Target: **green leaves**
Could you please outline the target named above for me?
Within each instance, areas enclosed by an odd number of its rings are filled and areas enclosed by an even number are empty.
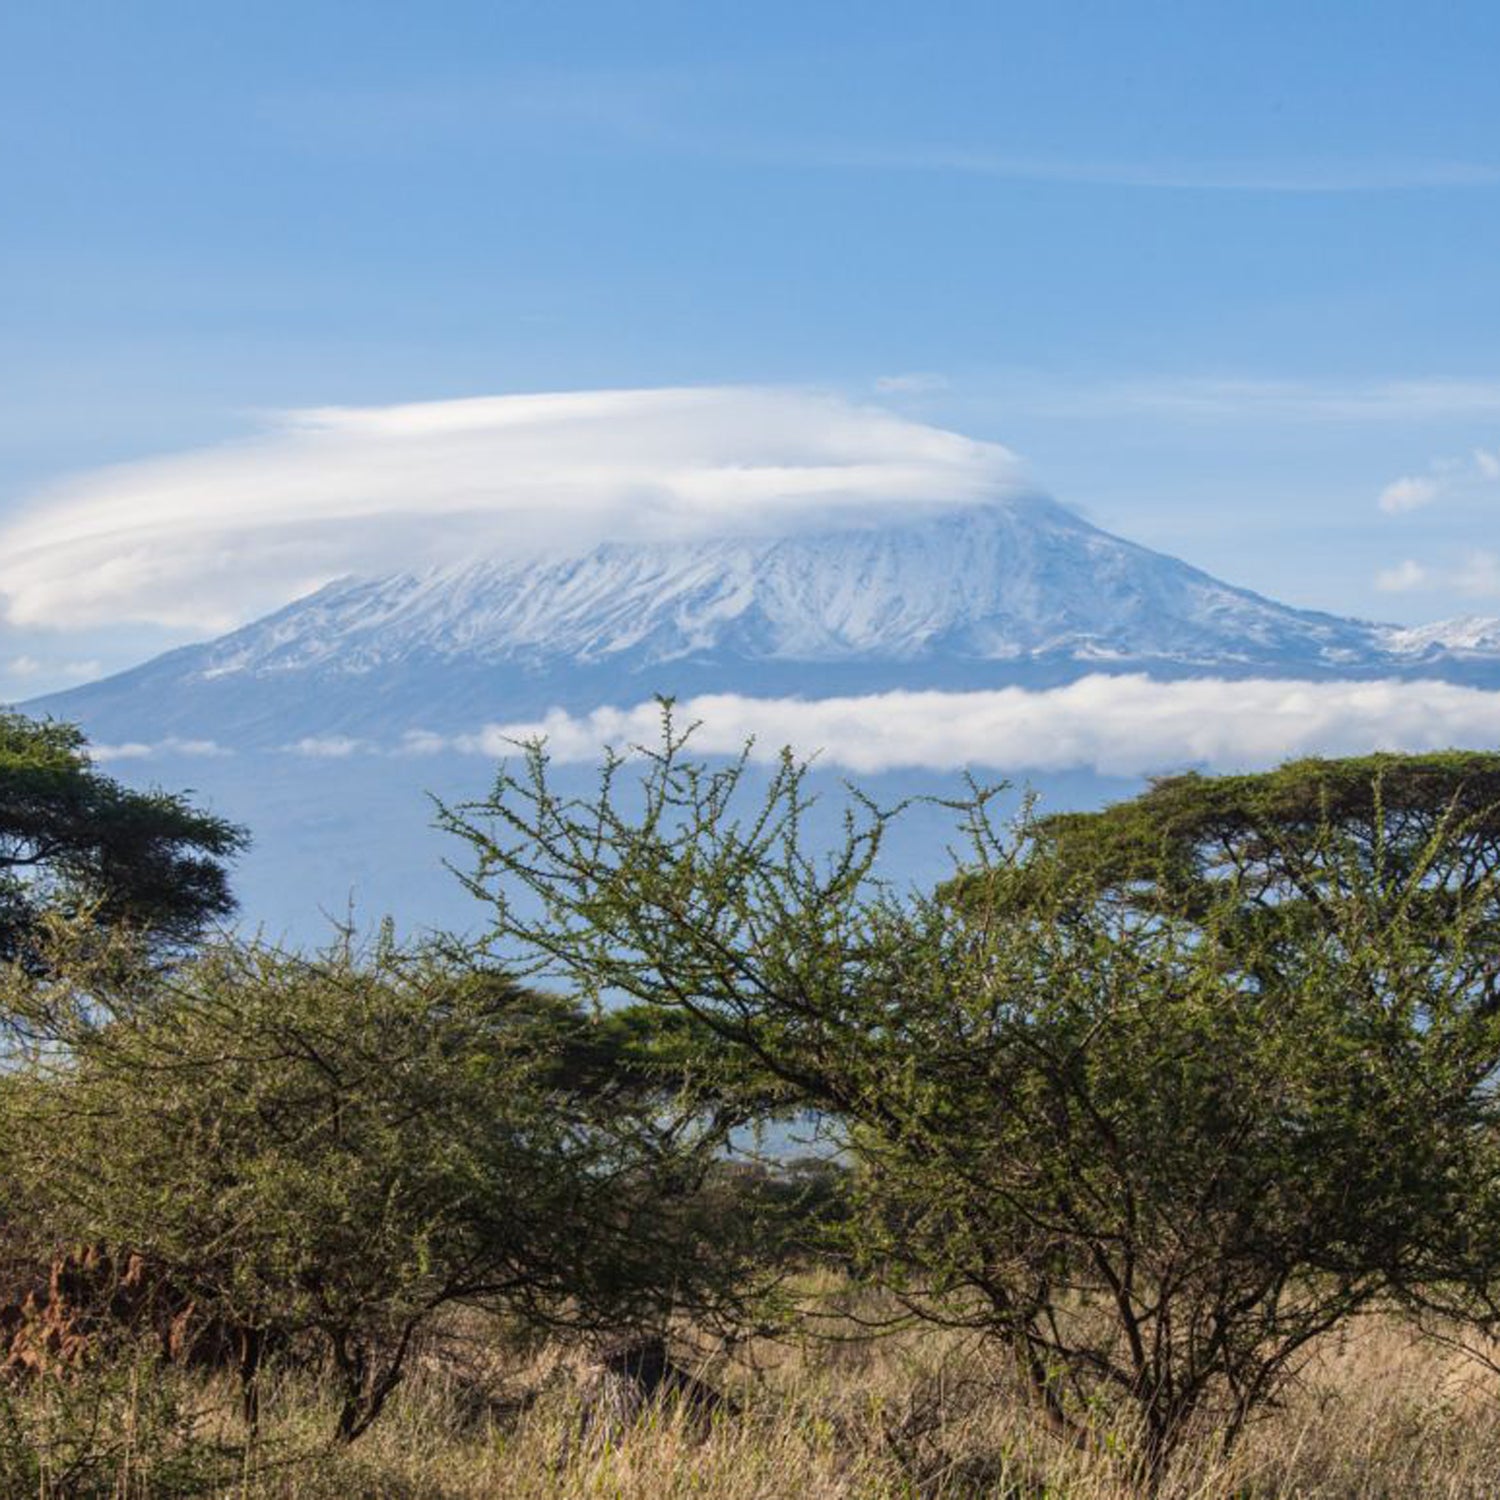
[[[1214,1407],[1231,1434],[1295,1369],[1310,1340],[1408,1281],[1440,1229],[1496,1171],[1490,1082],[1500,1061],[1496,878],[1500,862],[1500,756],[1452,755],[1299,763],[1261,778],[1177,778],[1107,812],[1028,820],[1008,836],[991,825],[989,789],[951,805],[970,860],[935,894],[893,892],[878,877],[878,855],[897,809],[852,794],[841,837],[816,848],[804,770],[785,754],[757,793],[746,758],[718,768],[694,760],[666,705],[661,746],[638,751],[639,785],[623,785],[626,760],[609,760],[596,799],[562,799],[551,790],[543,746],[530,746],[520,772],[502,769],[490,801],[443,814],[478,857],[469,888],[493,904],[495,944],[549,979],[593,996],[622,996],[682,1020],[702,1074],[745,1110],[815,1110],[838,1130],[856,1170],[859,1217],[841,1228],[842,1241],[919,1316],[977,1327],[1011,1346],[1055,1422],[1081,1432],[1103,1399],[1135,1403],[1152,1483],[1191,1420]]]
[[[10,978],[39,992],[88,988],[89,1004],[37,1003],[50,1031],[0,1079],[0,1167],[8,1186],[8,1212],[42,1244],[81,1240],[131,1248],[201,1307],[277,1343],[312,1338],[330,1350],[346,1386],[341,1435],[352,1438],[373,1420],[403,1367],[413,1333],[439,1308],[458,1301],[533,1322],[586,1329],[660,1325],[676,1308],[748,1305],[753,1277],[740,1237],[703,1235],[702,1184],[714,1169],[722,1136],[643,1017],[595,1018],[464,958],[380,943],[362,952],[347,941],[311,958],[221,943],[167,974],[150,971],[111,994],[107,969]]]
[[[32,721],[10,710],[0,712],[0,961],[40,962],[36,940],[43,914],[50,909],[89,916],[94,922],[133,930],[159,948],[180,948],[197,938],[206,923],[228,915],[234,907],[223,865],[249,842],[245,830],[194,808],[186,798],[162,791],[138,792],[126,788],[92,767],[81,732],[68,724]]]

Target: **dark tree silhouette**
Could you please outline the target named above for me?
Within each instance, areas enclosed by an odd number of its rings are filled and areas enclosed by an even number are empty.
[[[83,914],[108,927],[133,929],[160,951],[188,946],[210,921],[227,916],[235,907],[225,863],[248,845],[246,830],[194,807],[186,796],[159,790],[133,791],[96,769],[81,730],[68,723],[33,720],[15,711],[0,711],[0,960],[41,963],[36,939],[44,912]]]

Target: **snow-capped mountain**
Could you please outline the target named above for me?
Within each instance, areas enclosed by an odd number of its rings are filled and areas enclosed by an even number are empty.
[[[1409,660],[1441,661],[1459,659],[1500,660],[1500,618],[1466,615],[1417,627],[1387,629],[1383,638],[1386,648],[1395,656]]]
[[[207,676],[317,669],[363,672],[416,656],[543,664],[620,662],[630,670],[704,655],[807,663],[870,659],[912,662],[940,654],[987,662],[1061,654],[1087,658],[1172,658],[1186,662],[1259,661],[1289,653],[1336,661],[1368,647],[1368,631],[1333,618],[1290,610],[1098,530],[1051,501],[1035,499],[959,511],[904,526],[774,538],[603,546],[578,559],[547,559],[529,564],[482,562],[374,580],[345,580],[208,648],[199,671]]]
[[[1298,702],[1306,679],[1426,677],[1500,688],[1500,622],[1470,620],[1406,630],[1289,608],[1116,537],[1045,499],[1012,499],[866,528],[831,527],[790,536],[607,545],[579,556],[497,561],[337,582],[227,636],[166,654],[131,671],[27,706],[80,722],[96,746],[111,746],[127,779],[187,787],[254,830],[255,846],[237,874],[247,914],[283,932],[314,937],[352,895],[364,917],[391,910],[408,922],[471,924],[476,915],[441,863],[456,853],[431,828],[431,792],[453,801],[481,795],[490,777],[482,725],[532,721],[554,707],[585,715],[603,705],[630,706],[659,693],[812,700],[918,688],[1054,687],[1102,673],[1143,673],[1158,679],[1284,677]],[[1035,777],[1018,770],[1054,806],[1087,806],[1134,789],[1131,782],[1084,770]],[[907,877],[934,880],[947,831],[917,817],[896,862]],[[873,784],[894,799],[943,783],[897,770]],[[1046,718],[1036,730],[1042,761],[1056,762]],[[1182,759],[1195,759],[1193,723],[1182,723]],[[840,762],[819,773],[836,794]],[[800,750],[818,751],[822,730]]]
[[[220,639],[167,654],[131,672],[46,700],[39,706],[84,722],[97,739],[202,737],[233,745],[268,746],[328,733],[389,736],[416,726],[449,732],[554,706],[577,707],[671,692],[726,691],[815,695],[917,686],[975,687],[1064,681],[1090,670],[1145,670],[1164,677],[1213,673],[1323,676],[1398,671],[1439,659],[1500,661],[1500,635],[1478,627],[1426,635],[1286,607],[1103,531],[1050,500],[1033,496],[941,512],[894,525],[831,529],[789,536],[603,545],[581,557],[473,562],[424,572],[339,582]]]

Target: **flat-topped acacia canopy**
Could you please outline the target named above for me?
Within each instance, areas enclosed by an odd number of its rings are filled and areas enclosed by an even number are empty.
[[[1500,872],[1500,752],[1450,750],[1421,754],[1380,753],[1348,758],[1304,758],[1263,773],[1208,777],[1194,772],[1157,779],[1143,794],[1097,811],[1060,813],[1037,819],[1028,830],[1031,856],[1013,869],[956,881],[951,889],[966,904],[996,893],[1022,900],[1038,880],[1065,877],[1085,889],[1152,910],[1190,917],[1201,915],[1233,885],[1246,902],[1279,903],[1375,879],[1385,890],[1476,890]]]

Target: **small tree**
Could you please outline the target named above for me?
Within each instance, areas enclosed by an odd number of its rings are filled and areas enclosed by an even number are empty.
[[[746,1303],[742,1244],[709,1228],[699,1186],[714,1164],[722,1127],[655,1058],[640,1024],[594,1019],[468,963],[382,943],[364,954],[345,944],[314,959],[221,944],[167,975],[140,972],[106,954],[53,961],[43,982],[12,973],[9,1002],[44,1043],[14,1057],[0,1089],[5,1174],[15,1186],[17,1217],[42,1243],[93,1239],[143,1256],[176,1291],[241,1332],[249,1394],[263,1349],[312,1340],[327,1354],[343,1397],[337,1435],[349,1441],[368,1428],[403,1375],[414,1342],[438,1311],[457,1302],[576,1332],[660,1327],[675,1308],[711,1315]]]
[[[1383,1251],[1394,1291],[1410,1308],[1439,1315],[1428,1327],[1494,1364],[1489,1342],[1500,1329],[1500,1126],[1494,1092],[1500,1032],[1500,753],[1452,751],[1408,756],[1382,754],[1335,761],[1308,759],[1254,777],[1168,777],[1138,799],[1098,812],[1043,819],[1035,835],[1050,864],[1072,870],[1095,899],[1188,922],[1233,904],[1224,947],[1265,991],[1296,997],[1310,955],[1378,954],[1381,962],[1343,963],[1341,1001],[1346,1029],[1360,1025],[1359,1045],[1382,1069],[1368,1068],[1361,1116],[1372,1145],[1368,1174],[1348,1183],[1372,1219],[1364,1244]],[[1411,1152],[1418,1141],[1433,1149],[1416,1167]]]
[[[208,922],[230,915],[234,908],[224,865],[249,842],[245,830],[193,807],[185,797],[160,791],[134,792],[98,771],[90,761],[82,732],[70,724],[33,720],[13,711],[0,710],[0,962],[36,961],[38,924],[45,910],[87,911],[95,922],[133,930],[159,948],[180,948],[196,939]]]
[[[751,1069],[761,1093],[820,1111],[836,1122],[864,1180],[864,1263],[924,1318],[974,1327],[1006,1343],[1058,1429],[1083,1441],[1102,1401],[1124,1401],[1139,1423],[1141,1472],[1153,1487],[1194,1420],[1215,1413],[1231,1443],[1249,1415],[1277,1392],[1313,1339],[1377,1298],[1472,1168],[1483,1128],[1474,1068],[1497,1055],[1496,1030],[1468,963],[1481,906],[1416,897],[1392,908],[1388,859],[1367,860],[1337,921],[1317,927],[1233,870],[1186,906],[1135,898],[1056,857],[1044,825],[1003,838],[990,825],[987,790],[954,807],[969,838],[963,882],[933,894],[894,891],[874,874],[893,810],[856,798],[839,845],[821,859],[808,849],[805,769],[784,755],[760,799],[746,794],[747,759],[716,769],[692,759],[668,717],[662,746],[646,751],[640,795],[617,791],[623,760],[610,757],[597,798],[570,800],[552,790],[544,748],[532,745],[521,773],[502,769],[490,800],[445,815],[478,855],[470,887],[493,903],[496,943],[530,958],[531,974],[690,1016],[706,1059]]]

